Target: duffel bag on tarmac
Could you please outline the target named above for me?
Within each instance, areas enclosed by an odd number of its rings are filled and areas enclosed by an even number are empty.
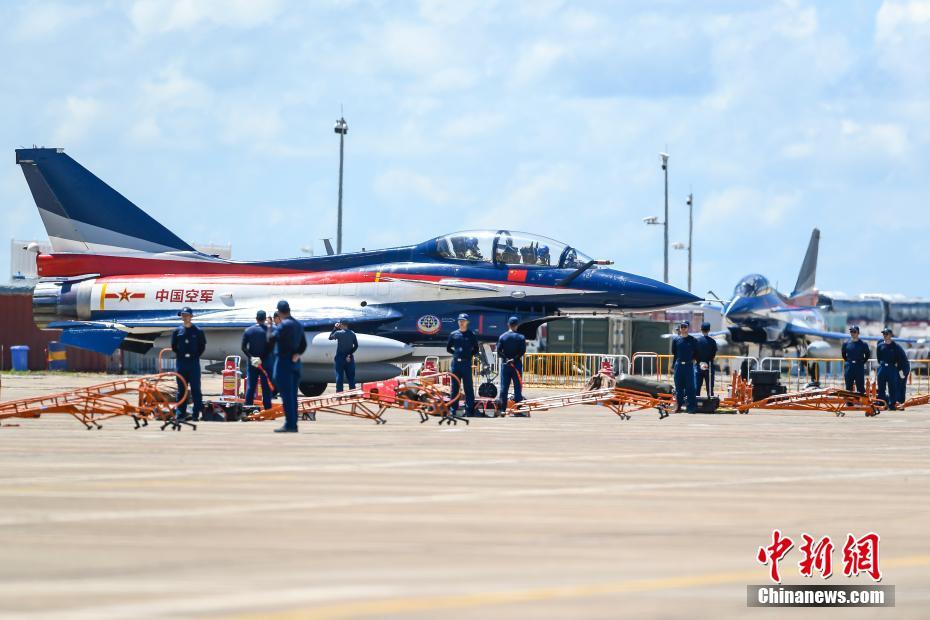
[[[696,413],[715,413],[719,407],[720,401],[719,397],[715,396],[711,397],[696,397]]]
[[[616,387],[647,393],[652,396],[656,396],[659,394],[675,394],[674,386],[670,383],[662,381],[658,381],[639,376],[627,375],[620,375],[616,381]]]

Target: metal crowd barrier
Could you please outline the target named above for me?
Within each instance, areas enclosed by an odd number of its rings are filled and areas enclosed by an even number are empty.
[[[597,374],[605,362],[609,363],[614,373],[628,374],[631,368],[630,359],[625,355],[590,354],[570,353],[531,353],[524,356],[523,369],[523,385],[527,387],[583,387],[591,376]]]
[[[630,374],[651,377],[657,380],[666,381],[672,381],[673,375],[672,356],[668,354],[659,354],[650,352],[634,353],[630,367]],[[742,372],[748,376],[748,372],[759,368],[759,359],[749,356],[719,355],[715,357],[716,383],[724,381],[734,372]]]

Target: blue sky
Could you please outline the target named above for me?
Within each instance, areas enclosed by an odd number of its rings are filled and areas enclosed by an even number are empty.
[[[5,2],[0,7],[0,140],[9,153],[0,173],[3,239],[43,237],[44,230],[11,150],[21,145],[59,146],[188,241],[233,243],[234,258],[248,259],[299,255],[301,247],[335,235],[338,141],[332,127],[343,105],[348,124],[345,190],[346,249],[406,244],[462,228],[507,228],[532,231],[572,243],[590,255],[614,259],[621,269],[661,278],[661,228],[642,225],[642,218],[662,212],[662,182],[658,151],[670,151],[671,241],[687,239],[687,192],[696,194],[694,291],[728,293],[741,275],[756,270],[791,289],[812,227],[823,230],[818,284],[821,289],[927,295],[925,233],[930,162],[930,1],[750,2],[739,1],[500,2],[286,2],[250,0],[139,0],[135,2]],[[671,282],[685,285],[686,252],[671,251]],[[8,255],[0,252],[0,273],[8,273]]]

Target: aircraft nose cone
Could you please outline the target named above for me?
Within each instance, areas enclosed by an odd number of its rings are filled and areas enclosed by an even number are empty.
[[[622,306],[646,310],[666,308],[699,301],[701,298],[674,286],[645,277],[625,274],[623,285],[623,299]]]

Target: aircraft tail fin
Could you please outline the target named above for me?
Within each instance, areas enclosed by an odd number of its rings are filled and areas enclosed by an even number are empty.
[[[799,273],[798,278],[791,296],[793,298],[811,291],[815,288],[816,272],[819,248],[820,234],[820,230],[815,228],[812,232],[806,253]]]
[[[111,253],[196,251],[196,250],[59,149],[53,148],[16,149],[16,162],[22,169],[55,252]]]

